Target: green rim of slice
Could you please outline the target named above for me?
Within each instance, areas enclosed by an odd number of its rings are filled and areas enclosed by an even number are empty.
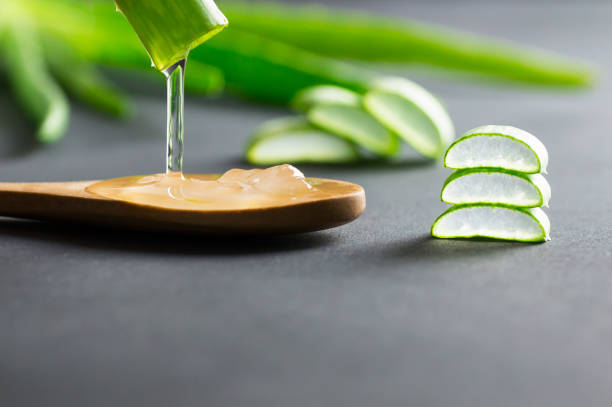
[[[453,205],[474,204],[480,203],[515,206],[527,208],[531,207],[548,206],[551,195],[551,187],[541,174],[526,174],[514,171],[486,168],[456,170],[446,180],[443,186],[440,197],[442,201]]]
[[[375,81],[372,90],[365,94],[363,103],[365,108],[382,123],[393,131],[419,153],[426,157],[434,159],[440,157],[453,140],[455,136],[454,126],[451,119],[443,105],[434,95],[419,85],[407,79],[399,77],[386,77]]]
[[[475,168],[496,168],[527,173],[546,173],[548,162],[548,153],[542,142],[530,133],[512,126],[492,125],[488,125],[475,128],[465,133],[449,146],[444,158],[444,166],[454,169]],[[495,151],[486,151],[491,149]]]
[[[438,217],[434,222],[431,228],[431,235],[437,238],[448,239],[461,238],[459,239],[480,238],[526,242],[541,242],[550,240],[550,222],[544,211],[539,208],[520,208],[501,205],[479,204],[470,204],[468,205],[457,205],[450,208]]]
[[[311,126],[304,117],[292,117],[290,118],[277,119],[264,124],[252,137],[248,144],[245,156],[248,162],[259,165],[271,165],[285,163],[315,163],[319,164],[348,163],[358,161],[361,157],[354,143]]]
[[[387,157],[394,155],[399,151],[399,144],[398,137],[390,131],[373,117],[360,107],[349,106],[345,105],[317,105],[308,111],[307,116],[310,122],[315,126],[326,131],[337,135],[357,144],[367,150],[380,156]]]
[[[294,108],[300,111],[306,112],[315,106],[324,104],[352,106],[357,107],[361,106],[361,95],[348,89],[332,85],[318,85],[303,89],[296,94],[291,103]]]

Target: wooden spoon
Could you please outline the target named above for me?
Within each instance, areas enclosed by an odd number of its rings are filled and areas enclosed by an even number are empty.
[[[0,183],[0,216],[45,220],[76,222],[118,228],[139,229],[169,232],[184,232],[215,235],[220,234],[282,234],[314,231],[335,227],[352,221],[361,215],[365,208],[365,193],[362,187],[351,183],[333,180],[308,178],[316,183],[318,189],[329,194],[328,197],[295,203],[285,202],[261,208],[241,209],[207,208],[203,210],[181,210],[141,205],[107,198],[88,192],[85,188],[99,181],[54,182],[50,183]]]

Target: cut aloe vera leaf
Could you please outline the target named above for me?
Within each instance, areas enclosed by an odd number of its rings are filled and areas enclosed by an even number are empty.
[[[446,110],[439,100],[424,88],[417,84],[404,78],[389,77],[377,80],[374,84],[374,89],[365,94],[363,103],[366,110],[368,111],[382,123],[397,134],[418,152],[426,157],[439,158],[455,137],[455,130],[451,119]]]
[[[488,125],[475,128],[465,133],[449,147],[445,156],[444,163],[446,167],[456,169],[487,167],[518,171],[526,173],[546,173],[548,162],[548,153],[542,142],[530,133],[512,126]]]
[[[270,165],[282,163],[344,163],[356,161],[360,156],[355,145],[351,142],[315,128],[297,120],[279,119],[263,126],[253,137],[247,148],[246,159],[251,163],[261,165]]]
[[[150,56],[155,67],[160,71],[165,70],[179,61],[186,58],[189,51],[210,38],[226,27],[228,23],[227,19],[212,0],[115,0],[118,9],[123,13],[134,29]]]
[[[441,194],[441,201],[451,204],[472,204],[481,203],[498,204],[522,207],[531,207],[548,206],[551,195],[551,187],[541,174],[526,174],[503,170],[479,169],[465,169],[456,171],[448,177],[444,184]]]
[[[251,137],[247,146],[251,143],[263,138],[286,132],[313,129],[307,118],[303,116],[290,116],[288,117],[283,117],[267,121],[256,130]]]
[[[301,111],[307,111],[316,105],[328,104],[337,105],[344,105],[357,107],[361,105],[361,96],[357,93],[342,87],[330,85],[318,85],[304,89],[298,92],[291,103],[294,108]]]
[[[399,151],[399,144],[397,136],[392,133],[373,117],[360,107],[356,107],[343,105],[317,105],[308,111],[307,116],[310,122],[316,126],[331,133],[336,134],[348,140],[356,143],[363,148],[380,156],[391,156],[395,154]]]
[[[550,240],[550,221],[544,212],[539,208],[517,208],[492,205],[480,204],[476,205],[461,205],[451,207],[435,220],[431,229],[432,236],[439,238],[486,238],[527,242],[539,242]]]

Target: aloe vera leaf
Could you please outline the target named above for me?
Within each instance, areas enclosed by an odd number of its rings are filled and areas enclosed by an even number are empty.
[[[285,44],[235,30],[228,30],[192,52],[191,58],[200,61],[208,63],[221,69],[224,74],[228,88],[249,98],[276,103],[288,103],[299,90],[315,85],[324,84],[334,84],[359,92],[365,91],[375,76],[373,72],[346,63],[307,52]]]
[[[8,79],[20,104],[32,120],[37,123],[36,137],[38,141],[46,143],[54,142],[63,137],[66,131],[69,119],[70,111],[68,102],[62,90],[49,73],[36,29],[25,15],[21,15],[17,18],[5,20],[3,27],[2,46],[2,52]]]
[[[453,122],[442,103],[428,91],[419,85],[404,78],[397,77],[385,77],[377,80],[370,91],[364,97],[364,105],[365,109],[414,148],[419,153],[426,157],[434,159],[439,158],[454,138],[455,134]]]
[[[213,0],[115,0],[117,7],[125,16],[130,23],[140,39],[158,70],[162,71],[179,61],[186,58],[190,50],[201,44],[225,28],[229,22],[217,7]]]
[[[211,94],[213,95],[221,93],[225,87],[225,79],[222,71],[218,68],[195,60],[190,60],[186,68],[185,75],[185,91],[196,94]]]
[[[308,111],[307,116],[310,122],[317,127],[347,139],[372,152],[380,156],[387,157],[395,155],[399,150],[399,146],[398,137],[392,133],[373,117],[360,107],[349,106],[345,105],[317,105]]]
[[[304,117],[290,117],[273,120],[262,125],[253,135],[247,145],[245,156],[250,163],[261,165],[270,165],[284,163],[344,163],[357,161],[361,157],[354,143],[311,126]]]
[[[231,29],[224,32],[191,51],[189,58],[190,63],[197,62],[214,66],[222,71],[229,90],[251,99],[274,103],[288,103],[298,90],[320,84],[334,84],[361,92],[366,90],[375,76],[371,71],[296,48],[279,42]],[[61,36],[87,58],[98,63],[116,66],[121,66],[137,64],[144,68],[143,52],[137,38],[125,20],[107,4],[94,3],[96,19],[94,24],[80,23],[91,17],[91,10],[79,3],[60,3],[28,0],[47,32]],[[67,24],[52,24],[60,18]],[[188,79],[190,74],[189,66],[185,72]]]
[[[285,6],[274,3],[264,3],[226,2],[223,7],[232,23],[233,28],[285,42],[316,53],[332,57],[370,61],[401,63],[422,63],[536,84],[585,86],[592,82],[594,75],[592,67],[550,53],[438,26],[425,24],[405,19],[388,18],[362,13],[330,9],[319,6]]]
[[[45,53],[50,69],[59,80],[67,91],[79,100],[102,112],[118,117],[126,117],[132,112],[133,108],[126,95],[104,78],[94,65],[82,59],[62,41],[47,36],[44,43]]]
[[[307,111],[316,105],[326,104],[345,105],[357,107],[362,105],[362,97],[357,93],[342,87],[330,85],[317,85],[299,91],[292,100],[291,105],[296,109],[300,111]]]
[[[248,149],[252,143],[257,142],[259,139],[272,136],[283,133],[296,131],[307,130],[313,128],[307,118],[303,116],[289,116],[270,120],[267,121],[258,127],[253,133],[246,144],[246,148]]]

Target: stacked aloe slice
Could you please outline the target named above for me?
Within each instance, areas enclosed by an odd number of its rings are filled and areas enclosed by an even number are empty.
[[[430,159],[440,158],[454,138],[454,129],[451,119],[442,104],[430,93],[419,85],[404,78],[384,77],[373,81],[366,92],[359,93],[338,86],[322,85],[306,88],[298,93],[293,100],[293,107],[303,115],[296,117],[284,118],[268,122],[258,129],[247,145],[246,157],[251,163],[265,165],[287,162],[333,163],[354,161],[369,157],[385,158],[394,157],[400,150],[400,140],[405,142],[421,155]]]
[[[531,242],[549,241],[550,223],[548,217],[540,207],[547,206],[551,196],[550,186],[541,173],[546,173],[548,154],[546,148],[536,137],[525,131],[509,126],[488,125],[476,128],[467,132],[449,147],[444,158],[445,167],[457,170],[445,181],[441,194],[442,201],[454,205],[435,220],[431,230],[432,236],[440,238],[487,238]]]

